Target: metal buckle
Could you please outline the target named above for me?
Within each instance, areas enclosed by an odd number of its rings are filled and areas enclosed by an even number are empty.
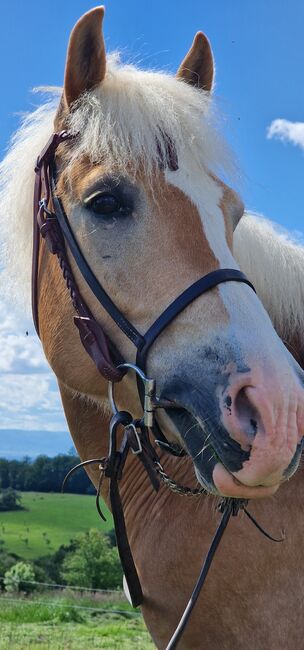
[[[131,423],[125,427],[125,430],[132,429],[137,441],[138,447],[137,449],[132,449],[134,448],[130,445],[131,452],[135,455],[142,453],[142,444],[140,438],[140,436],[134,423]]]
[[[154,412],[158,405],[155,394],[156,390],[156,384],[155,380],[147,377],[139,367],[131,363],[124,363],[117,366],[118,370],[125,368],[133,370],[140,378],[144,386],[144,412],[143,421],[145,426],[152,427],[154,423]],[[114,394],[114,384],[111,380],[109,383],[108,395],[113,414],[118,412],[116,405]]]
[[[53,214],[48,207],[48,199],[45,197],[44,197],[39,200],[39,207],[48,217],[53,218],[55,217],[56,219],[56,215]]]

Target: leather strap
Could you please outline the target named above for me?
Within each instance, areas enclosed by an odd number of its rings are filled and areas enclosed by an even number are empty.
[[[235,281],[245,283],[255,291],[254,287],[252,284],[242,272],[236,269],[218,269],[207,274],[191,285],[170,304],[155,321],[145,334],[143,338],[144,340],[138,350],[136,363],[144,372],[147,354],[151,346],[164,329],[189,305],[201,295],[218,286],[219,284],[230,281]]]
[[[109,381],[120,381],[126,372],[117,367],[123,360],[108,340],[102,329],[92,315],[80,293],[72,272],[67,256],[63,234],[58,219],[57,214],[50,211],[48,206],[51,198],[53,203],[54,197],[50,183],[49,167],[58,144],[70,137],[63,131],[61,134],[53,134],[37,161],[34,194],[33,252],[32,269],[32,309],[34,324],[39,337],[38,298],[38,277],[40,236],[45,239],[50,252],[56,255],[74,307],[78,315],[74,317],[74,321],[79,331],[81,341],[100,373]],[[43,199],[39,198],[43,192]]]
[[[169,305],[156,320],[144,335],[143,340],[143,344],[138,348],[136,360],[136,365],[145,372],[147,356],[150,348],[156,339],[161,333],[176,317],[180,313],[197,298],[222,283],[230,281],[235,281],[245,283],[255,292],[254,287],[242,272],[236,269],[218,269],[211,272],[192,284]],[[152,429],[155,438],[163,449],[172,455],[179,456],[185,455],[186,452],[169,443],[156,421]],[[142,405],[144,405],[144,392],[142,383],[137,374],[137,387]]]
[[[137,607],[143,603],[143,594],[129,544],[126,529],[124,516],[117,479],[114,477],[110,479],[110,497],[116,537],[118,550],[122,566],[129,590],[133,607]]]
[[[69,133],[63,131],[59,133],[53,133],[38,157],[36,163],[35,170],[35,177],[33,201],[33,240],[32,263],[32,312],[34,324],[36,331],[39,337],[38,297],[38,274],[39,260],[40,238],[40,234],[38,222],[38,216],[40,208],[40,202],[42,190],[46,193],[45,199],[48,201],[50,197],[50,192],[49,185],[47,181],[47,177],[46,170],[54,157],[57,148],[60,143],[72,137]]]
[[[40,237],[40,233],[37,221],[37,205],[38,207],[41,194],[41,177],[39,172],[37,171],[35,175],[33,210],[33,240],[32,263],[31,297],[32,301],[32,312],[33,320],[36,331],[39,337],[38,300],[38,273],[39,259]]]
[[[61,202],[55,193],[55,169],[53,164],[51,172],[51,183],[52,197],[55,213],[61,230],[64,236],[66,242],[76,262],[78,268],[88,285],[97,299],[113,320],[129,339],[133,342],[136,347],[143,344],[143,337],[120,311],[99,282],[84,256],[69,223]]]
[[[133,607],[138,607],[143,601],[143,594],[128,539],[123,509],[120,496],[118,482],[122,477],[122,473],[129,449],[128,435],[125,431],[119,451],[117,451],[117,433],[119,425],[126,427],[132,422],[132,418],[128,412],[120,411],[111,418],[110,429],[109,452],[105,472],[105,476],[110,479],[110,499],[118,550],[123,570],[128,586]]]

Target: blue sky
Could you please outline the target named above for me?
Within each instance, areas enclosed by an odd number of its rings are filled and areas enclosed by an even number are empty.
[[[130,60],[143,66],[175,71],[188,49],[197,30],[202,29],[211,41],[216,63],[216,96],[224,117],[223,129],[237,157],[241,171],[239,187],[247,208],[260,212],[291,230],[303,232],[304,100],[304,53],[303,40],[304,0],[218,0],[182,2],[178,0],[132,1],[110,0],[106,7],[104,26],[107,50],[121,50],[124,60]],[[4,0],[1,5],[0,51],[3,94],[0,106],[0,152],[2,156],[10,135],[18,124],[18,113],[30,110],[39,101],[29,93],[32,86],[62,84],[67,43],[70,31],[81,14],[94,5],[88,0],[65,2],[57,0]],[[65,427],[54,382],[40,354],[39,345],[34,336],[28,338],[28,359],[22,357],[23,330],[16,321],[2,317],[0,360],[0,407],[4,416],[0,424],[4,428],[40,428],[45,412],[49,414],[54,430]],[[24,389],[36,379],[36,386],[44,377],[43,404],[28,397],[19,412],[13,397],[17,377]],[[32,383],[29,396],[36,392]],[[269,127],[272,138],[266,137]]]
[[[145,66],[159,67],[173,72],[177,68],[198,29],[204,30],[212,43],[217,69],[216,94],[225,117],[224,129],[238,157],[243,176],[240,189],[247,206],[262,213],[292,229],[303,229],[302,177],[304,160],[302,148],[273,139],[267,141],[266,130],[272,121],[279,118],[294,122],[304,121],[304,53],[303,40],[304,4],[302,0],[218,0],[181,2],[181,0],[132,1],[110,0],[106,6],[105,35],[108,50],[121,49],[124,58],[138,61]],[[1,132],[0,137],[0,151],[17,123],[16,112],[30,109],[38,99],[30,95],[30,88],[39,85],[62,83],[66,47],[70,31],[79,16],[93,6],[91,0],[74,0],[70,2],[55,0],[11,0],[1,4],[2,19],[1,24],[0,53],[2,64],[2,87],[5,91],[0,107]],[[302,132],[302,145],[304,149],[304,136]]]

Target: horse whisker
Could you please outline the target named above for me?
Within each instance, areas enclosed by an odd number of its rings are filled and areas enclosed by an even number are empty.
[[[191,425],[185,433],[184,435],[185,439],[186,437],[190,432],[192,430],[196,427],[198,423],[196,421],[195,423]]]

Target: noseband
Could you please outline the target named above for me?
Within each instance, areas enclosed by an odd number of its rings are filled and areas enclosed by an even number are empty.
[[[171,482],[163,470],[145,431],[151,431],[157,443],[169,453],[180,456],[187,453],[173,443],[169,443],[154,417],[155,408],[166,408],[166,401],[156,397],[155,381],[146,377],[147,356],[153,343],[181,312],[201,295],[223,283],[232,281],[245,283],[254,290],[253,285],[240,270],[232,269],[218,269],[205,275],[183,291],[162,313],[154,322],[145,334],[141,334],[114,303],[93,272],[76,239],[60,199],[56,193],[56,175],[55,155],[59,145],[78,136],[63,132],[53,134],[38,158],[35,169],[33,225],[32,306],[34,324],[39,337],[38,300],[38,282],[40,237],[44,239],[50,252],[56,255],[75,310],[74,322],[79,332],[81,342],[101,375],[110,382],[110,399],[114,414],[111,422],[109,456],[105,459],[93,459],[80,465],[99,464],[102,474],[110,479],[110,496],[119,552],[134,606],[141,604],[143,598],[140,584],[128,542],[118,487],[127,453],[130,448],[142,461],[154,488],[158,490],[159,482],[151,468],[154,462],[164,481]],[[85,302],[77,286],[68,257],[68,250],[73,257],[79,271],[95,297],[117,326],[133,343],[137,351],[135,365],[125,362]],[[223,516],[194,591],[180,623],[167,648],[171,650],[176,647],[207,574],[216,548],[219,543],[230,516],[237,513],[243,502],[229,501],[222,510]],[[130,367],[136,371],[139,394],[144,412],[143,420],[138,422],[133,420],[129,413],[116,410],[113,385],[121,380]],[[170,142],[166,163],[173,172],[178,168],[178,160]],[[116,449],[116,433],[121,424],[125,431],[120,451]],[[142,435],[138,435],[139,426]]]

